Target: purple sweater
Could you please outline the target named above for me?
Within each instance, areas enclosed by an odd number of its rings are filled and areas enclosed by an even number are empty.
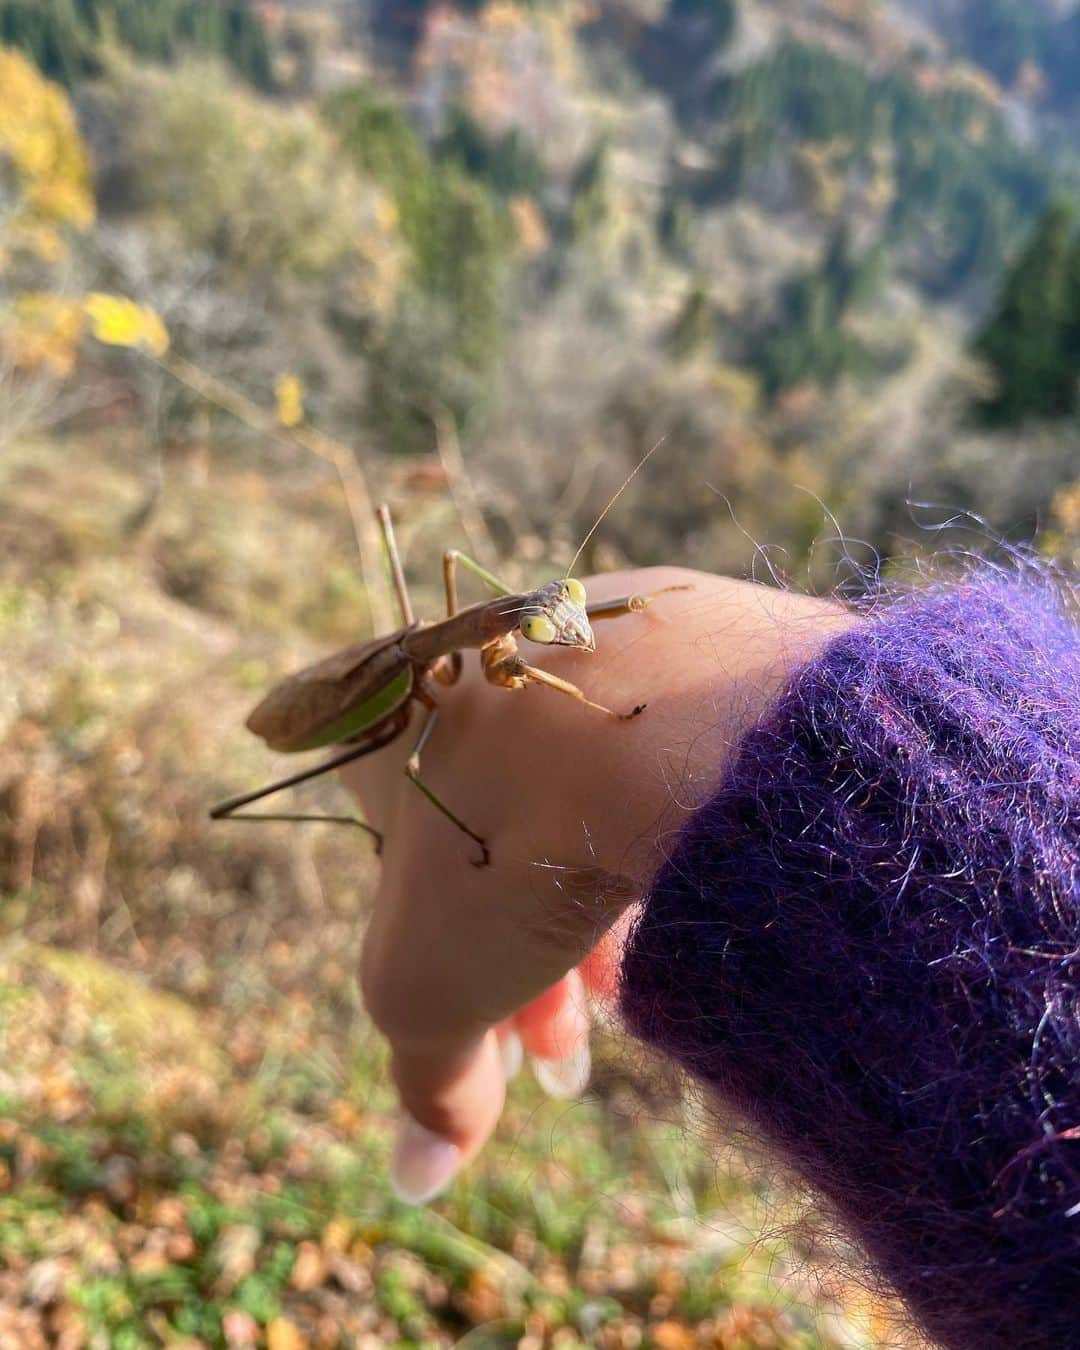
[[[1009,578],[993,573],[911,595],[872,614],[800,671],[742,744],[714,795],[686,824],[648,895],[625,957],[621,1006],[633,1031],[671,1056],[749,1122],[825,1199],[934,1341],[950,1350],[1062,1350],[1080,1346],[1080,635],[1054,586],[1035,575]]]

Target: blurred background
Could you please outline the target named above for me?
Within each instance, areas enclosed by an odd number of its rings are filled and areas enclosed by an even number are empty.
[[[837,1273],[812,1204],[726,1146],[657,1068],[642,1073],[602,1039],[587,1101],[550,1103],[522,1076],[494,1145],[432,1212],[396,1207],[383,1184],[393,1121],[379,1044],[363,1020],[354,971],[374,865],[366,845],[334,827],[208,826],[207,806],[283,771],[241,725],[262,690],[296,665],[388,625],[385,581],[371,539],[371,502],[391,502],[420,612],[436,611],[441,549],[462,546],[522,586],[558,570],[630,469],[663,440],[588,546],[582,570],[670,561],[826,591],[974,537],[1029,543],[1068,564],[1080,554],[1080,11],[1075,0],[531,0],[0,0],[0,1347],[343,1347],[479,1345],[741,1350],[822,1350],[904,1343],[883,1304]],[[326,782],[304,801],[341,806]]]

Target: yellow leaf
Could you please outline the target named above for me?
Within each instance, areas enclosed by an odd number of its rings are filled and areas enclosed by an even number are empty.
[[[688,1326],[672,1319],[668,1319],[657,1324],[651,1328],[651,1336],[654,1343],[660,1350],[692,1350],[696,1343],[696,1337]]]
[[[307,1339],[293,1323],[287,1319],[279,1317],[272,1320],[267,1327],[267,1350],[307,1350],[308,1343]]]
[[[169,345],[168,332],[159,316],[151,309],[140,306],[129,298],[101,293],[92,293],[85,298],[84,309],[91,322],[94,337],[104,344],[146,350],[159,357],[164,355]]]
[[[287,374],[279,377],[275,385],[277,418],[281,425],[287,427],[295,427],[304,420],[304,385],[298,376]]]
[[[290,1275],[289,1282],[292,1288],[301,1292],[309,1292],[323,1284],[327,1276],[327,1266],[320,1248],[310,1240],[299,1244],[295,1261]]]
[[[160,316],[153,309],[143,308],[144,326],[143,344],[155,357],[163,357],[169,349],[170,341],[168,331]]]
[[[339,1216],[330,1220],[322,1234],[322,1245],[325,1252],[337,1254],[343,1253],[348,1249],[354,1230],[354,1226],[351,1220]]]
[[[143,321],[140,307],[127,298],[98,293],[93,293],[87,297],[85,304],[86,312],[92,323],[94,336],[104,344],[132,347],[139,345],[143,329]]]

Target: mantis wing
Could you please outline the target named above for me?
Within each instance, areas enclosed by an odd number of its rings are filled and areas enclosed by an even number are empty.
[[[401,651],[399,643],[405,629],[392,634],[349,647],[293,674],[275,686],[251,713],[245,725],[276,751],[291,752],[332,744],[376,725],[407,701],[413,686],[413,665]]]

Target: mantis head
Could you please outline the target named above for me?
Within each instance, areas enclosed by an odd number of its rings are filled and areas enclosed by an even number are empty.
[[[586,610],[586,593],[584,585],[577,578],[566,578],[546,584],[534,593],[533,601],[522,608],[518,624],[519,631],[527,640],[540,644],[569,646],[589,651],[595,651],[595,641]]]

